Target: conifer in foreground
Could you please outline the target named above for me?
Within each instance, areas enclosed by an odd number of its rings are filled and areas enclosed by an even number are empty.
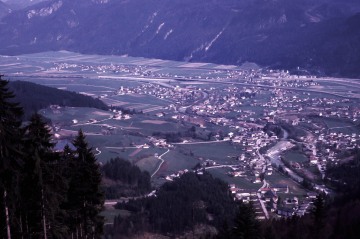
[[[19,212],[18,209],[19,202],[18,198],[19,190],[19,178],[22,162],[22,151],[21,142],[22,138],[20,125],[21,126],[22,109],[18,104],[13,102],[14,94],[8,90],[8,81],[3,80],[0,74],[0,238],[7,238],[9,239],[17,234],[13,234],[18,231],[19,223],[17,216]]]
[[[100,238],[102,233],[103,223],[103,218],[98,214],[101,212],[104,201],[103,193],[100,188],[101,178],[99,167],[91,147],[89,147],[82,131],[80,130],[77,136],[73,142],[75,148],[74,158],[72,159],[68,195],[68,207],[70,214],[70,220],[72,223],[72,234],[76,234],[80,238]]]

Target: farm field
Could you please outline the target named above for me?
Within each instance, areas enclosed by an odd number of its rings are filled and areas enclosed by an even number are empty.
[[[323,121],[331,132],[341,133],[350,135],[354,133],[359,134],[360,132],[360,127],[352,122],[337,119],[333,118],[322,118]]]
[[[148,156],[150,157],[147,157],[137,160],[135,164],[137,166],[143,171],[147,171],[151,175],[155,172],[159,165],[160,165],[161,161],[158,157],[152,156]]]
[[[199,161],[192,156],[188,154],[185,152],[180,151],[177,149],[173,149],[175,150],[170,150],[167,154],[163,156],[164,162],[163,166],[160,169],[158,175],[167,174],[167,172],[174,173],[175,173],[181,170],[188,169],[192,169]]]
[[[300,185],[298,183],[291,180],[289,180],[289,178],[282,174],[276,171],[274,171],[272,175],[268,175],[265,177],[266,181],[271,185],[269,186],[280,185],[287,185],[289,189],[289,193],[286,195],[291,195],[299,197],[304,197],[305,194],[306,196],[307,191]]]
[[[215,177],[216,177],[230,184],[235,184],[237,188],[244,189],[254,189],[258,190],[262,185],[262,183],[254,183],[252,182],[256,179],[255,178],[254,176],[240,177],[232,177],[226,174],[232,169],[228,168],[214,168],[206,170],[210,173]]]
[[[295,151],[289,150],[291,151],[286,151],[282,156],[284,160],[290,162],[303,163],[309,162],[309,161],[308,157],[300,152],[296,151]]]
[[[144,144],[151,145],[147,136],[151,136],[153,132],[161,131],[162,132],[185,131],[185,128],[167,120],[162,120],[144,115],[136,115],[130,120],[113,120],[111,112],[88,108],[74,108],[66,107],[54,110],[48,109],[41,110],[41,113],[61,129],[56,132],[60,137],[70,138],[76,135],[78,130],[83,130],[90,145],[92,145],[99,161],[103,163],[112,158],[118,157],[130,160],[142,169],[153,173],[159,164],[159,159],[153,156],[164,153],[165,149],[151,146],[143,149]],[[198,161],[192,156],[183,154],[186,149],[179,147],[173,150],[164,157],[165,163],[159,172],[175,172],[194,167]]]
[[[213,160],[220,164],[232,164],[236,163],[236,158],[243,152],[240,146],[233,145],[229,142],[220,142],[222,141],[217,142],[200,144],[178,144],[179,149],[182,149],[191,153],[195,157],[201,158],[205,160],[208,159]]]

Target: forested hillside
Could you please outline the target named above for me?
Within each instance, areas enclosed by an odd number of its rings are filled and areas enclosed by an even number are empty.
[[[202,176],[191,173],[184,175],[174,182],[167,183],[160,188],[156,197],[140,199],[124,204],[119,204],[115,207],[131,212],[130,216],[119,216],[115,218],[113,227],[107,228],[105,235],[115,238],[142,238],[149,234],[156,238],[202,238],[235,239],[241,238],[248,239],[327,239],[357,239],[360,232],[360,197],[354,193],[352,197],[332,199],[320,194],[313,202],[313,206],[309,213],[302,217],[294,216],[287,218],[274,218],[269,220],[257,221],[253,205],[229,200],[227,187],[221,188],[221,183],[207,175]]]
[[[340,165],[330,165],[327,171],[328,183],[337,193],[333,195],[320,194],[313,202],[310,212],[302,217],[294,216],[287,218],[273,218],[269,220],[257,221],[255,212],[251,204],[245,204],[241,202],[235,202],[231,199],[227,185],[219,180],[212,178],[209,174],[199,175],[192,173],[185,174],[173,182],[166,183],[156,192],[156,197],[139,199],[125,204],[118,204],[115,208],[127,210],[132,214],[127,217],[119,216],[115,218],[113,227],[106,230],[106,235],[110,235],[114,238],[139,238],[150,234],[154,236],[165,235],[169,238],[177,237],[190,238],[207,238],[230,239],[244,238],[259,239],[286,239],[290,238],[299,239],[340,239],[344,238],[351,239],[358,238],[360,231],[360,191],[359,187],[360,167],[359,161],[360,157],[359,148],[350,153],[351,159]]]
[[[10,13],[10,7],[1,1],[0,2],[0,19]]]
[[[150,175],[147,171],[142,172],[138,167],[132,164],[127,160],[117,158],[111,159],[106,163],[101,168],[103,175],[103,186],[106,199],[116,199],[122,197],[141,196],[145,194],[150,192],[151,188]]]
[[[329,164],[326,172],[327,180],[328,184],[332,187],[341,195],[346,198],[356,198],[360,199],[360,148],[355,148],[354,152],[350,153],[350,159],[346,160],[340,164],[331,163]]]
[[[121,239],[121,235],[125,236],[140,235],[146,231],[154,233],[174,235],[178,235],[204,225],[211,227],[219,227],[226,219],[231,220],[235,214],[236,208],[236,204],[232,198],[227,184],[220,180],[213,178],[210,174],[198,175],[194,173],[188,173],[173,182],[165,183],[156,193],[156,197],[145,198],[133,201],[126,204],[118,204],[115,208],[128,210],[132,212],[131,216],[127,218],[123,218],[120,216],[115,219],[113,229],[106,233],[114,236]]]
[[[27,119],[33,114],[39,110],[47,107],[51,105],[56,105],[72,107],[90,107],[105,110],[109,109],[105,103],[98,99],[95,99],[89,96],[82,95],[77,93],[58,89],[37,84],[25,81],[15,81],[13,82],[9,82],[9,88],[14,92],[15,96],[15,101],[20,103],[24,110],[24,118]]]

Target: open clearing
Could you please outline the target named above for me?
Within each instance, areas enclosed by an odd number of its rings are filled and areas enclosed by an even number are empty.
[[[144,120],[140,122],[143,123],[154,124],[159,125],[166,124],[167,122],[166,121],[156,120]]]

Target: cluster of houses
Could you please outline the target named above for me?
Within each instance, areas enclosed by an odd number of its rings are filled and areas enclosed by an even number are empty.
[[[176,178],[178,178],[185,173],[189,172],[189,170],[187,169],[183,170],[181,170],[177,172],[170,175],[168,175],[164,178],[168,181],[172,181]]]
[[[209,87],[206,91],[207,96],[205,100],[197,104],[193,105],[189,108],[189,111],[194,114],[201,116],[208,116],[213,118],[218,119],[222,117],[227,118],[228,114],[232,114],[236,113],[243,119],[251,117],[251,116],[256,113],[251,110],[246,110],[242,109],[242,106],[251,99],[255,97],[261,90],[255,87],[238,87],[231,86],[224,88],[219,88]],[[215,121],[213,123],[221,123]]]
[[[156,147],[165,148],[171,148],[174,146],[170,144],[165,140],[167,139],[153,137],[151,136],[148,137],[149,144],[150,144]]]
[[[337,132],[327,133],[322,131],[322,132],[317,133],[315,140],[309,141],[309,139],[304,138],[305,145],[307,145],[310,152],[309,156],[309,160],[310,164],[318,166],[319,171],[324,175],[326,168],[328,163],[333,163],[338,164],[342,158],[341,156],[344,152],[348,152],[356,148],[360,143],[360,135],[355,133],[347,134]]]
[[[151,70],[146,65],[124,64],[100,64],[96,65],[92,64],[76,63],[72,63],[60,62],[62,63],[55,62],[53,67],[49,69],[51,70],[60,71],[65,70],[69,70],[85,72],[94,72],[98,74],[110,73],[115,74],[120,74],[122,73],[135,75],[139,76],[147,76],[151,75]]]
[[[123,111],[119,110],[115,110],[114,108],[113,113],[113,119],[118,120],[127,120],[131,119],[131,115],[129,114],[125,114],[121,112]]]
[[[166,87],[158,84],[150,83],[145,83],[135,87],[126,87],[122,86],[117,90],[116,94],[119,95],[129,94],[148,95],[153,96],[160,99],[169,99],[173,102],[179,107],[185,104],[188,104],[198,100],[202,99],[203,95],[199,88],[191,87],[191,86],[183,88],[176,86],[175,87],[169,86]]]
[[[283,195],[289,194],[289,189],[287,185],[280,184],[265,188],[262,188],[258,190],[254,189],[241,189],[237,188],[235,184],[230,184],[229,188],[235,200],[240,200],[246,203],[252,203],[253,205],[258,219],[265,219],[265,214],[264,216],[261,206],[261,202],[265,205],[267,212],[270,212],[271,217],[282,217],[303,216],[311,210],[313,201],[317,195],[316,193],[312,192],[307,193],[301,200],[297,196],[292,196],[284,197]],[[279,196],[280,193],[282,196]]]

